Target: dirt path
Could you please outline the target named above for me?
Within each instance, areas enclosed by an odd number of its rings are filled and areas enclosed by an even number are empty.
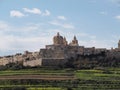
[[[72,80],[76,78],[73,76],[65,76],[51,75],[12,75],[14,76],[10,75],[12,76],[0,76],[0,80],[6,80],[10,79],[8,80],[21,79],[34,79],[47,80]]]

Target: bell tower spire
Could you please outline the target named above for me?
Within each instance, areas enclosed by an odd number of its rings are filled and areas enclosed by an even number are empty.
[[[118,48],[120,48],[120,39],[118,43]]]
[[[74,36],[72,42],[69,44],[73,46],[78,46],[79,44],[78,45],[78,41],[76,37],[77,36]]]
[[[68,45],[68,43],[66,39],[66,37],[63,38],[64,45]]]
[[[60,36],[59,32],[57,32],[57,36]]]

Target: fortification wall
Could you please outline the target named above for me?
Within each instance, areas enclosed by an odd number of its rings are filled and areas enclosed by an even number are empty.
[[[41,58],[45,59],[43,58],[49,58],[47,59],[52,58],[64,58],[64,51],[63,50],[59,50],[55,49],[57,50],[47,49],[42,49],[40,52],[40,53]]]
[[[13,62],[13,57],[4,57],[0,59],[0,65],[5,65],[11,62]]]
[[[105,52],[106,56],[109,58],[115,58],[119,59],[120,57],[120,50],[117,49],[113,50],[107,50],[103,48],[104,49],[96,49],[93,47],[89,48],[85,48],[82,46],[75,46],[65,45],[67,46],[61,45],[47,45],[45,49],[41,49],[40,52],[29,52],[27,51],[23,54],[18,54],[10,56],[0,57],[0,65],[5,65],[11,62],[18,62],[22,61],[24,66],[39,66],[37,65],[46,66],[53,66],[62,65],[66,63],[68,59],[70,59],[72,56],[74,59],[77,58],[77,55],[88,55],[95,54],[93,55],[101,54],[101,52]]]
[[[110,51],[106,53],[107,58],[113,59],[111,58],[120,59],[120,51]]]
[[[30,66],[41,65],[41,59],[39,57],[39,52],[30,53],[32,52],[28,53],[30,52],[28,52],[24,54],[18,54],[10,56],[1,57],[0,60],[0,65],[5,65],[9,63],[23,62],[23,65],[28,66],[29,65]]]
[[[31,66],[32,67],[37,66],[41,66],[42,64],[42,59],[36,59],[36,60],[24,61],[23,64],[25,66]]]
[[[54,58],[50,59],[42,59],[42,66],[56,66],[65,64],[67,61],[67,60],[60,58],[62,59],[55,58],[57,59],[52,59]]]

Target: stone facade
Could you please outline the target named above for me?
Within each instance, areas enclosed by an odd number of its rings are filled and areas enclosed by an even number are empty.
[[[109,52],[109,55],[114,55],[112,56],[118,55],[119,57],[120,53],[120,42],[119,40],[118,46],[119,47],[114,49],[108,50],[105,48],[97,48],[93,47],[87,48],[83,46],[79,46],[78,41],[75,35],[73,39],[68,45],[68,43],[65,37],[63,38],[58,32],[57,35],[53,37],[53,44],[51,45],[46,45],[46,48],[42,49],[39,50],[41,51],[35,52],[31,52],[25,51],[24,54],[19,53],[15,55],[6,56],[2,57],[0,57],[0,65],[5,65],[11,62],[22,62],[24,66],[33,66],[31,67],[36,66],[56,66],[65,64],[69,59],[70,58],[75,58],[77,54],[78,55],[85,55],[98,54],[102,52],[106,52],[105,53]]]

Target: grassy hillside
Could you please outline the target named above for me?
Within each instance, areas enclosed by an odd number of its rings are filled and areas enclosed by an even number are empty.
[[[96,69],[86,69],[82,70],[64,69],[60,69],[56,70],[52,69],[38,68],[34,68],[32,69],[11,70],[8,70],[0,71],[0,89],[3,90],[37,90],[35,89],[40,90],[91,90],[95,89],[101,90],[108,90],[113,89],[111,90],[116,90],[120,89],[120,68],[112,68]],[[10,76],[14,77],[12,80]],[[18,77],[19,75],[19,79]],[[4,78],[6,79],[3,79]],[[20,89],[21,88],[23,89]]]

